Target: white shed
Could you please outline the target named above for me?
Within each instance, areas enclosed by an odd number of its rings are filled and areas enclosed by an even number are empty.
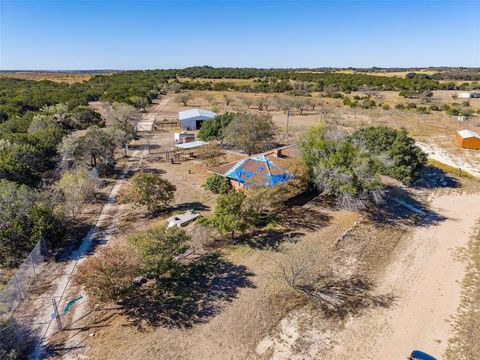
[[[179,119],[181,123],[181,128],[188,130],[197,130],[202,126],[203,121],[208,120],[214,118],[217,114],[213,112],[203,109],[195,108],[197,109],[193,109],[179,112]]]
[[[458,98],[480,98],[480,93],[470,92],[462,92],[458,93]]]

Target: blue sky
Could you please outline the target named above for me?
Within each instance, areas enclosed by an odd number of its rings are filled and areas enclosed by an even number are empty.
[[[0,69],[132,69],[175,68],[196,65],[247,67],[364,67],[377,66],[394,67],[423,66],[480,66],[480,1],[416,1],[334,2],[318,1],[255,1],[175,2],[153,1],[0,1]]]

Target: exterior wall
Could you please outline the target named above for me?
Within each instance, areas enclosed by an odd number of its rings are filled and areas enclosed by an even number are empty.
[[[458,145],[462,147],[463,145],[462,146],[463,142],[463,139],[457,132],[456,137],[456,141]]]
[[[480,149],[480,139],[476,138],[465,138],[467,139],[463,139],[462,147],[464,148],[473,149]]]
[[[197,130],[196,123],[198,121],[207,121],[212,119],[204,116],[196,116],[191,118],[181,120],[181,125],[182,129],[189,130]]]
[[[235,190],[237,191],[242,190],[240,189],[244,186],[241,184],[240,184],[235,180],[230,179],[230,183]]]
[[[480,139],[476,138],[462,138],[458,133],[456,136],[456,141],[462,148],[475,149],[480,149]]]

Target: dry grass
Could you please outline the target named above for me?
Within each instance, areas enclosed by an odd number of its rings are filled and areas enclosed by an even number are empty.
[[[43,80],[47,80],[55,82],[73,83],[82,82],[90,79],[90,78],[95,75],[87,73],[79,73],[57,72],[0,72],[0,78],[14,78],[19,79],[40,81]]]
[[[470,245],[465,254],[465,260],[467,264],[467,272],[463,282],[462,301],[458,312],[454,319],[454,336],[450,339],[446,353],[446,359],[458,359],[463,360],[476,359],[480,358],[480,294],[480,223],[479,223],[475,234],[472,238]]]
[[[441,162],[436,160],[430,159],[428,163],[443,171],[449,174],[451,174],[462,177],[465,177],[469,179],[475,179],[475,177],[467,172],[463,170],[462,170],[460,174],[458,168],[442,163]]]

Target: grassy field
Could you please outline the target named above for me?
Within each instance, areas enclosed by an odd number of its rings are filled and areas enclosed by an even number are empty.
[[[56,82],[73,83],[82,82],[90,79],[90,78],[96,74],[90,73],[79,73],[57,72],[0,72],[0,78],[12,78],[28,80],[37,80],[35,81],[47,80]]]

